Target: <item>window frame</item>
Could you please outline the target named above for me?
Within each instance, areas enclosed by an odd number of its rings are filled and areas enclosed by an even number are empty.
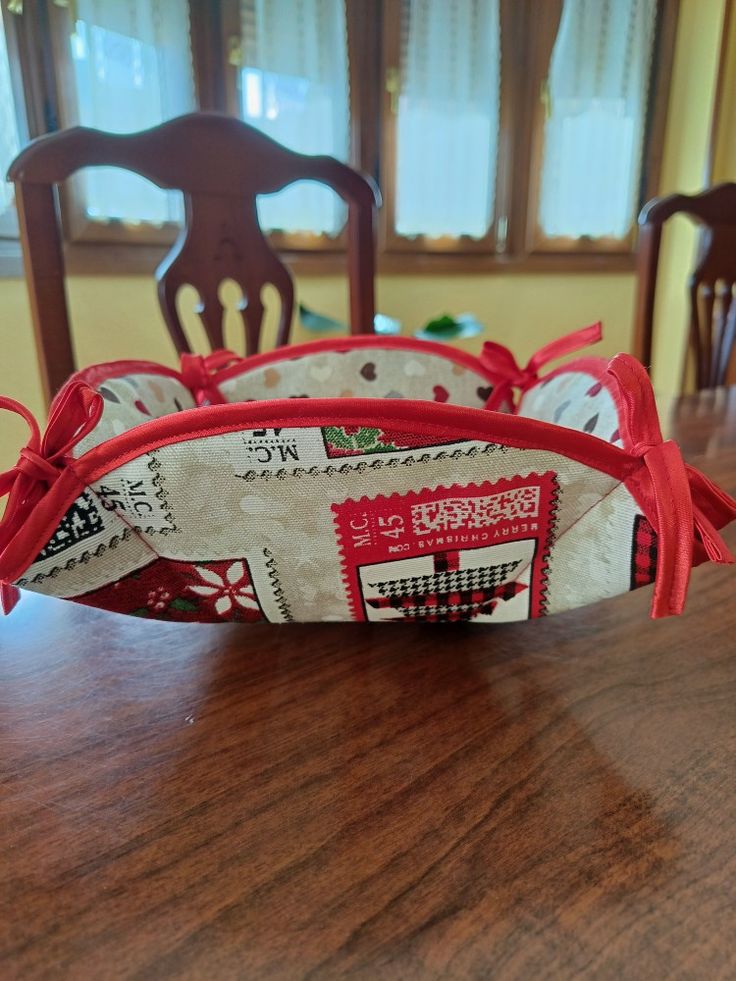
[[[361,0],[343,0],[345,10],[348,58],[350,131],[349,165],[364,172],[371,173],[375,166],[374,156],[376,151],[371,136],[371,97],[376,88],[377,76],[370,56],[371,48],[376,49],[371,40],[375,38],[377,22],[370,5]],[[240,119],[237,76],[242,66],[241,42],[242,32],[239,0],[220,0],[220,24],[219,59],[224,75],[222,103],[217,108]],[[347,229],[343,229],[335,236],[305,232],[270,231],[267,237],[272,248],[279,253],[345,255],[347,248]]]
[[[511,197],[510,175],[512,171],[513,143],[510,122],[512,107],[510,96],[512,85],[504,66],[503,51],[501,66],[498,149],[495,178],[494,213],[487,233],[481,238],[466,236],[405,236],[398,233],[395,227],[396,199],[397,117],[394,101],[401,70],[402,0],[383,0],[382,8],[381,135],[380,185],[383,198],[383,206],[379,220],[379,249],[382,254],[456,256],[480,255],[488,257],[502,255],[508,251],[508,232]],[[502,37],[512,24],[514,0],[499,0]]]
[[[19,15],[11,12],[6,5],[0,5],[0,11],[7,49],[13,105],[20,145],[24,145],[30,139],[26,106],[24,79],[21,68],[21,39],[19,35]],[[0,215],[0,240],[5,243],[18,241],[20,235],[17,213],[13,205]]]
[[[528,0],[500,0],[501,28],[501,104],[495,216],[491,231],[483,240],[450,237],[430,240],[422,236],[410,239],[398,235],[394,226],[395,202],[396,117],[391,110],[392,73],[398,72],[400,40],[400,9],[404,0],[383,0],[384,31],[381,189],[384,197],[379,240],[383,254],[399,253],[415,256],[441,255],[465,267],[488,267],[491,260],[507,269],[518,264],[533,268],[633,268],[636,242],[636,214],[626,239],[546,238],[537,223],[544,133],[544,107],[541,94],[548,70],[562,8],[562,0],[545,0],[544,5]],[[659,0],[650,76],[647,119],[645,129],[641,184],[637,210],[656,192],[659,181],[679,0]],[[506,241],[498,237],[498,223],[506,216]],[[512,125],[519,118],[531,121],[529,126]],[[534,23],[535,31],[528,31],[529,24]]]
[[[83,203],[82,181],[78,175],[72,177],[59,191],[59,203],[64,239],[71,246],[88,243],[96,245],[172,246],[180,231],[180,225],[174,221],[155,224],[146,222],[130,223],[114,219],[96,221],[87,217]],[[47,46],[53,89],[53,103],[59,127],[65,128],[80,124],[75,108],[75,86],[69,46],[74,5],[71,1],[60,5],[54,0],[46,0],[46,15],[48,19]],[[195,53],[199,46],[195,44],[193,13],[197,6],[196,0],[187,0],[190,19],[190,38],[192,67],[195,86],[195,110],[199,108],[200,89],[197,80]]]
[[[528,255],[633,255],[638,240],[637,217],[639,211],[649,198],[654,196],[659,183],[665,122],[674,51],[674,36],[680,0],[658,0],[648,85],[647,112],[644,126],[643,147],[639,191],[629,230],[624,237],[548,236],[543,233],[538,223],[544,146],[545,108],[543,93],[563,2],[555,2],[542,5],[537,36],[538,53],[534,60],[534,73],[529,75],[533,96],[531,114],[531,150],[530,163],[527,169],[528,201],[525,242]]]
[[[537,209],[533,192],[539,169],[540,85],[546,74],[545,51],[550,51],[555,36],[542,30],[528,31],[528,24],[540,21],[536,0],[500,0],[502,47],[500,126],[494,218],[490,232],[483,240],[406,238],[396,234],[392,226],[395,192],[390,163],[395,157],[395,124],[385,83],[387,67],[396,66],[400,39],[396,26],[401,0],[345,0],[350,72],[350,164],[378,180],[385,201],[377,220],[378,274],[580,272],[623,272],[635,269],[635,224],[626,244],[582,240],[566,241],[553,248],[540,248],[532,232]],[[30,138],[73,123],[68,94],[70,63],[68,41],[71,0],[26,0],[23,16],[3,12],[17,47]],[[181,228],[175,223],[158,226],[90,221],[83,213],[78,193],[72,188],[60,188],[60,204],[69,272],[76,273],[127,274],[150,273],[171,248]],[[227,39],[240,30],[239,0],[189,0],[191,49],[197,109],[236,112],[235,66],[227,65]],[[653,58],[640,202],[656,194],[660,175],[679,0],[660,0]],[[343,272],[346,260],[345,233],[337,237],[273,232],[270,243],[296,275],[331,275]],[[498,234],[499,219],[507,215],[505,241]],[[534,126],[518,125],[519,112],[522,119],[534,119]]]

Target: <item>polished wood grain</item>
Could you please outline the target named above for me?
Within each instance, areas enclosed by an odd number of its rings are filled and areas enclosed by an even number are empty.
[[[699,225],[698,249],[694,267],[686,284],[682,283],[683,295],[689,297],[688,351],[693,363],[696,388],[713,388],[734,380],[734,351],[736,347],[736,303],[732,302],[736,275],[736,183],[724,183],[695,195],[675,194],[650,201],[643,209],[639,217],[638,283],[634,343],[634,352],[646,366],[651,365],[654,334],[654,317],[657,277],[663,225],[676,214],[685,214]],[[673,324],[670,329],[679,331],[683,325]]]
[[[736,581],[733,569],[709,566],[695,571],[685,616],[657,622],[648,621],[649,589],[540,622],[492,627],[417,625],[193,626],[137,621],[30,595],[0,627],[1,878],[0,975],[4,978],[596,978],[732,978],[736,973]],[[679,401],[666,414],[688,457],[731,492],[736,491],[736,389]],[[736,547],[736,526],[724,535]]]
[[[187,114],[140,133],[114,134],[76,126],[36,139],[12,163],[7,177],[15,183],[23,253],[44,391],[48,401],[75,368],[64,280],[65,268],[54,192],[58,186],[85,167],[114,166],[139,174],[160,187],[183,192],[186,218],[178,239],[156,271],[161,313],[178,352],[191,350],[177,308],[177,297],[182,286],[193,285],[199,293],[198,311],[212,349],[224,346],[224,308],[219,294],[224,281],[233,280],[243,293],[238,307],[244,327],[246,354],[258,351],[264,313],[261,292],[266,285],[274,286],[281,302],[276,344],[288,343],[294,306],[294,286],[288,270],[268,242],[258,223],[257,196],[276,192],[299,180],[311,180],[331,187],[348,205],[347,237],[351,332],[373,333],[375,256],[374,211],[381,198],[374,182],[331,157],[296,154],[240,120],[211,112]]]

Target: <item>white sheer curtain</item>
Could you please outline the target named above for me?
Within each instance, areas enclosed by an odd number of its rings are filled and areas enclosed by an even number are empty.
[[[493,219],[499,123],[500,68],[501,57],[498,0],[404,0],[403,13],[401,77],[397,124],[396,229],[400,235],[461,236],[483,237],[487,232]]]
[[[18,126],[10,75],[8,53],[3,24],[0,15],[0,171],[1,175],[0,186],[0,218],[5,217],[12,207],[14,197],[12,185],[4,180],[9,165],[19,151],[20,143]]]
[[[76,88],[78,118],[81,124],[117,132],[138,131],[193,109],[195,104],[189,33],[188,0],[76,0],[77,21],[70,41]],[[144,179],[117,169],[98,168],[84,171],[82,177],[87,215],[93,219],[114,219],[160,223],[181,217],[180,195],[163,192]]]
[[[564,0],[560,25],[551,60],[548,83],[550,113],[545,125],[539,218],[540,227],[546,236],[624,237],[633,224],[638,196],[657,0]]]
[[[240,90],[242,118],[289,148],[305,154],[327,154],[344,161],[348,160],[350,131],[348,58],[344,0],[243,0],[241,7],[243,42],[243,65]],[[259,218],[264,228],[336,234],[345,222],[346,211],[340,199],[328,189],[317,184],[303,182],[259,201]]]

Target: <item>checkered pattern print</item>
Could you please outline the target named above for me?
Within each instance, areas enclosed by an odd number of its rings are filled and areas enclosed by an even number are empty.
[[[630,589],[635,589],[650,584],[655,581],[657,561],[657,536],[651,524],[644,515],[639,514],[635,516],[632,548]]]
[[[432,622],[453,622],[473,619],[480,614],[491,614],[499,601],[510,600],[527,586],[506,581],[520,563],[516,561],[475,569],[459,570],[459,551],[438,553],[433,556],[434,574],[374,583],[373,587],[381,593],[380,597],[366,600],[373,609],[396,609],[404,618]]]

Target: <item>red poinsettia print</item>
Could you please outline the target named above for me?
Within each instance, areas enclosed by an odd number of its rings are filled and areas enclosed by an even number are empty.
[[[186,562],[164,559],[159,559],[107,586],[76,598],[79,603],[115,612],[147,618],[188,622],[262,621],[266,619],[262,610],[248,564],[245,559],[206,562]]]

